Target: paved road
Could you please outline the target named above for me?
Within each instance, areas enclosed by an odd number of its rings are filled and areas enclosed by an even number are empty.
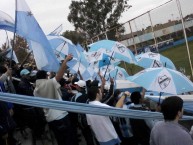
[[[27,128],[25,131],[26,131],[26,135],[22,135],[20,131],[16,131],[14,135],[16,139],[18,139],[22,144],[20,145],[53,145],[57,145],[56,141],[52,133],[49,132],[51,131],[46,131],[45,135],[40,139],[37,139],[35,143],[36,144],[33,144],[32,136],[31,131],[31,130]],[[79,145],[85,145],[85,142],[83,137],[81,137],[81,143],[80,141]]]

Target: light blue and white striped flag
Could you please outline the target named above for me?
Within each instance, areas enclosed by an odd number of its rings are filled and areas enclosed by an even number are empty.
[[[14,24],[15,26],[14,22],[15,23],[12,17],[5,13],[1,11],[0,12],[0,29],[6,30],[9,31],[14,32]]]
[[[16,33],[26,39],[29,45],[29,46],[33,51],[34,56],[37,67],[41,70],[57,72],[59,68],[59,62],[54,54],[54,53],[50,45],[50,44],[41,28],[38,23],[34,17],[27,4],[25,1],[26,0],[16,0]]]

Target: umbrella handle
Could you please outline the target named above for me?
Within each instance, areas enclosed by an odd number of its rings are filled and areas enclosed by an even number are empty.
[[[160,92],[160,94],[158,104],[159,106],[161,103],[161,98],[162,92]]]
[[[110,58],[109,62],[107,66],[107,68],[105,72],[104,77],[106,76],[107,70],[109,66],[112,59],[112,57],[114,53],[114,51],[113,51]]]

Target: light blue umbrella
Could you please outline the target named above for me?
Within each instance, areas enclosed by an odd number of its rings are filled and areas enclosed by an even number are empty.
[[[79,58],[80,55],[77,49],[76,50],[76,46],[72,43],[72,41],[62,36],[54,36],[48,35],[47,38],[49,41],[51,45],[54,50],[58,50],[56,51],[60,53],[58,54],[62,53],[66,55],[71,54],[73,55],[73,58]]]
[[[132,63],[136,64],[136,60],[132,52],[124,45],[116,41],[108,40],[101,40],[99,41],[89,45],[90,49],[89,50],[90,52],[100,50],[98,49],[102,49],[106,50],[107,55],[109,53],[112,58],[116,58],[129,63]]]
[[[137,61],[137,65],[138,65],[144,68],[152,68],[161,67],[165,67],[176,70],[175,66],[171,60],[164,56],[158,53],[148,52],[142,54],[135,56],[135,57]]]
[[[183,74],[175,70],[170,69],[168,68],[163,67],[159,68],[150,68],[143,70],[140,72],[131,77],[129,77],[129,80],[145,88],[146,90],[151,91],[162,92],[172,94],[181,94],[187,92],[193,91],[193,83]]]
[[[128,76],[129,78],[129,76],[125,69],[120,67],[116,66],[114,70],[113,70],[109,73],[110,77],[115,79],[116,80],[125,80]]]

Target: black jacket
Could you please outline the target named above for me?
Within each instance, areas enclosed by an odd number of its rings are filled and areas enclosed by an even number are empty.
[[[9,113],[8,104],[5,102],[0,101],[0,137],[12,130],[16,127],[16,124],[12,118]]]

